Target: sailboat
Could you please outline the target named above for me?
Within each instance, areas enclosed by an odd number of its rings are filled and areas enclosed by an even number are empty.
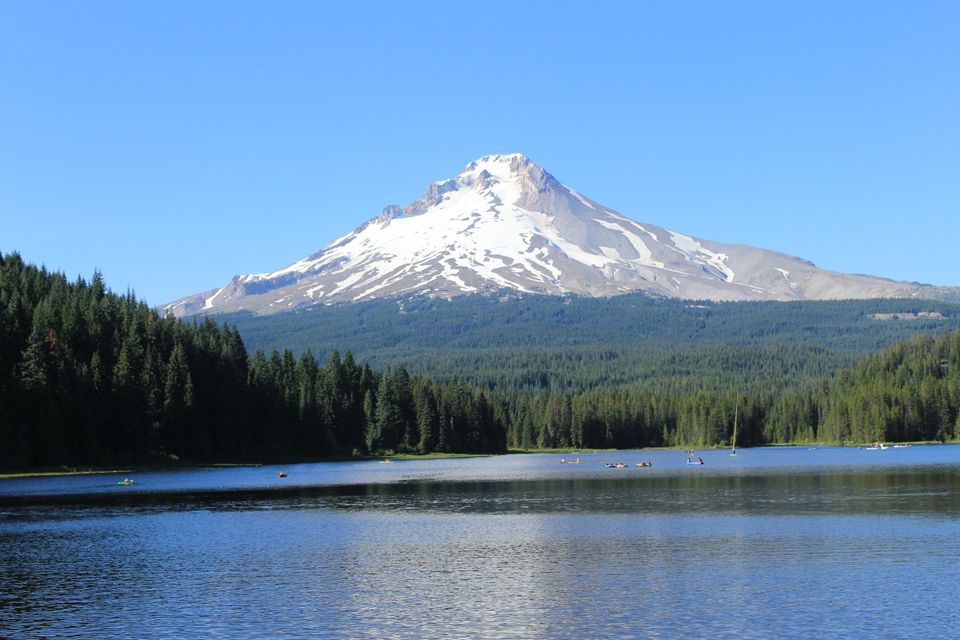
[[[736,447],[737,425],[738,412],[739,404],[739,396],[737,396],[737,401],[735,407],[735,411],[733,431],[732,438],[732,447],[731,451],[730,456],[737,456]]]

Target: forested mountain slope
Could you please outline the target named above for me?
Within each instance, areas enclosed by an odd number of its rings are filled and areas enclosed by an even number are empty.
[[[740,446],[780,443],[856,443],[900,441],[955,441],[960,433],[960,331],[933,338],[925,334],[864,359],[855,368],[842,370],[835,380],[814,380],[780,391],[758,388],[746,392],[732,384],[720,389],[664,393],[618,388],[599,388],[580,394],[546,392],[534,395],[516,392],[507,395],[508,445],[517,447],[564,446],[587,448],[663,446],[708,447],[729,444],[732,434],[735,413],[739,413],[738,442]]]
[[[465,296],[449,300],[406,298],[314,307],[306,310],[268,316],[237,314],[221,317],[237,326],[249,348],[309,350],[321,355],[334,350],[350,350],[360,359],[381,366],[400,364],[438,380],[462,380],[495,389],[575,392],[620,385],[657,392],[689,392],[704,388],[716,390],[737,386],[742,392],[779,390],[806,380],[832,376],[839,368],[851,366],[861,357],[922,332],[937,334],[960,328],[960,305],[934,301],[892,300],[709,303],[652,298],[638,293],[608,298],[537,296]]]
[[[936,337],[922,335],[864,359],[854,369],[841,371],[834,384],[784,394],[773,411],[765,438],[793,440],[798,436],[829,441],[880,441],[953,440],[960,434],[960,331]]]

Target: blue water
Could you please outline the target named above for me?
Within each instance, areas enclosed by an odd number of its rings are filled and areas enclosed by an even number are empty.
[[[955,605],[960,594],[960,446],[940,445],[871,451],[853,448],[772,448],[698,452],[706,464],[688,467],[684,454],[668,451],[579,454],[582,465],[559,464],[577,455],[528,455],[421,461],[323,463],[285,466],[288,478],[278,478],[279,466],[127,474],[136,484],[119,487],[120,474],[0,481],[0,637],[353,637],[604,638],[621,637],[838,638],[951,638],[960,627]],[[628,469],[607,469],[605,462],[630,463]],[[649,469],[632,466],[640,460],[653,462]]]

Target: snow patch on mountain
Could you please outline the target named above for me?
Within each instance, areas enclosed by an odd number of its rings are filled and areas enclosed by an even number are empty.
[[[734,271],[727,266],[726,262],[729,257],[725,254],[712,252],[702,246],[700,242],[688,236],[676,232],[670,231],[669,233],[674,245],[680,252],[684,253],[691,262],[705,262],[721,273],[727,282],[733,282],[735,275]]]

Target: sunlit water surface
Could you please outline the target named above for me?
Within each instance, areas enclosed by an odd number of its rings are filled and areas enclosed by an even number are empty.
[[[288,478],[278,478],[279,467],[239,468],[134,474],[132,486],[116,485],[124,476],[102,475],[0,481],[0,637],[139,637],[610,638],[614,637],[845,638],[909,638],[958,637],[960,584],[960,447],[946,445],[872,451],[853,448],[774,448],[699,452],[706,464],[692,467],[679,452],[581,453],[579,466],[559,463],[577,455],[527,455],[424,461],[321,463],[285,467]],[[628,462],[628,469],[609,469],[605,462]]]

